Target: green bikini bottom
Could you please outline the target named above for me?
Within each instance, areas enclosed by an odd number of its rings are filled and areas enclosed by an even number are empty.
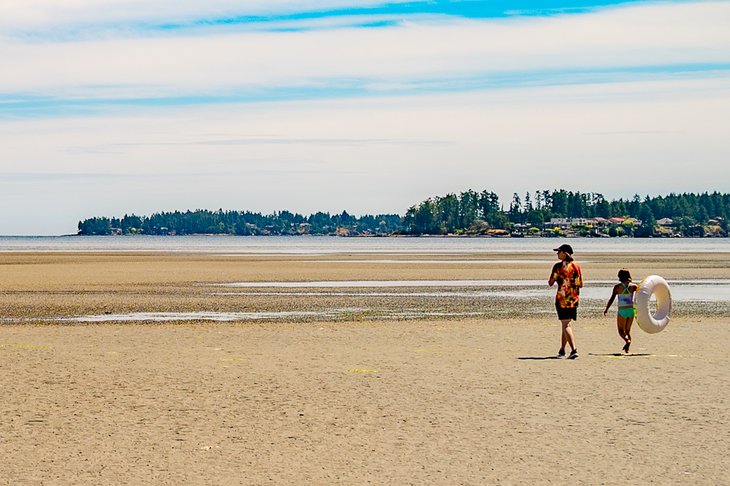
[[[627,318],[636,316],[636,311],[635,307],[632,307],[628,308],[618,309],[618,315],[622,317]]]

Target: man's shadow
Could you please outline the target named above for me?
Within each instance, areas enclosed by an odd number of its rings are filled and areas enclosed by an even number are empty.
[[[649,353],[632,353],[628,354],[620,353],[609,353],[605,354],[595,353],[588,353],[589,356],[612,357],[620,357],[625,358],[642,357],[655,356]],[[568,359],[564,357],[562,358],[552,355],[554,356],[523,356],[516,358],[519,360],[551,360]]]

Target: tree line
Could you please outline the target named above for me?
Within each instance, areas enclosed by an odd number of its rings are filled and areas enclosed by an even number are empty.
[[[392,214],[353,216],[344,211],[339,214],[320,212],[306,216],[285,211],[265,215],[246,211],[211,211],[207,210],[164,212],[146,216],[126,215],[121,218],[96,217],[80,221],[78,227],[80,235],[140,234],[163,235],[221,234],[238,235],[338,235],[347,236],[370,235],[445,235],[449,234],[480,235],[498,232],[519,235],[528,228],[535,234],[546,234],[548,224],[553,218],[588,219],[630,218],[634,220],[613,231],[612,235],[653,236],[662,234],[656,220],[672,219],[672,234],[684,236],[704,236],[708,231],[727,237],[730,212],[730,195],[716,192],[698,194],[688,193],[642,198],[636,195],[628,199],[607,200],[602,194],[575,192],[561,189],[529,192],[521,196],[515,193],[506,207],[494,192],[469,190],[461,193],[429,198],[409,208],[403,216]],[[583,228],[580,234],[584,234],[595,229]]]
[[[658,230],[656,223],[658,219],[671,218],[677,233],[686,236],[703,236],[704,227],[715,222],[727,236],[727,223],[730,212],[730,195],[716,192],[699,194],[687,193],[652,197],[635,195],[629,199],[607,200],[601,193],[585,193],[562,190],[528,192],[523,197],[515,193],[507,208],[502,204],[495,193],[470,191],[431,198],[409,208],[403,219],[403,231],[410,234],[481,234],[491,229],[512,231],[517,227],[530,227],[541,229],[553,218],[605,218],[631,218],[641,223],[631,230],[633,236],[653,236]]]
[[[186,235],[205,234],[249,236],[258,235],[325,235],[336,234],[344,236],[357,235],[386,235],[396,233],[401,229],[401,216],[393,214],[354,216],[344,211],[338,215],[320,212],[307,216],[287,211],[276,212],[268,215],[246,211],[205,210],[165,212],[157,213],[148,216],[126,215],[121,218],[95,217],[78,222],[78,234],[83,235],[141,234],[154,235]]]

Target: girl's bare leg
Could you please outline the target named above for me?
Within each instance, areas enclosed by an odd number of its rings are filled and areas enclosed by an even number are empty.
[[[629,333],[627,329],[627,324],[628,318],[625,318],[617,314],[617,330],[620,337],[624,340],[625,344],[623,348],[623,352],[627,352],[631,342]],[[633,320],[633,317],[629,319]]]
[[[628,354],[629,347],[632,341],[631,334],[631,327],[634,320],[634,316],[626,318],[625,327],[624,327],[626,343],[627,343],[626,347],[626,351]]]

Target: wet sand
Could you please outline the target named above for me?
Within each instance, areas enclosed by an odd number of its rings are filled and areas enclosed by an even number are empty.
[[[591,484],[727,484],[726,452],[730,446],[728,417],[730,312],[724,307],[680,306],[668,329],[653,336],[636,329],[632,355],[622,356],[613,316],[602,318],[601,302],[587,303],[575,328],[581,356],[576,361],[555,360],[560,329],[547,301],[503,300],[484,302],[454,297],[275,296],[270,292],[244,296],[214,295],[205,282],[276,281],[545,278],[551,261],[530,263],[536,255],[494,256],[495,263],[422,263],[403,261],[409,256],[340,256],[336,259],[398,259],[398,263],[322,262],[333,257],[292,257],[135,254],[4,254],[0,256],[0,358],[2,484],[549,484],[570,480]],[[410,308],[423,317],[378,319],[378,313],[352,312],[334,320],[314,317],[250,322],[107,323],[91,324],[58,323],[57,317],[126,312],[247,312],[352,308]],[[637,277],[656,272],[668,278],[730,278],[729,255],[656,255],[612,255],[583,255],[587,278],[612,279],[618,266],[629,266]],[[427,315],[428,310],[475,310],[477,317]],[[486,255],[435,256],[436,259],[490,259]]]

